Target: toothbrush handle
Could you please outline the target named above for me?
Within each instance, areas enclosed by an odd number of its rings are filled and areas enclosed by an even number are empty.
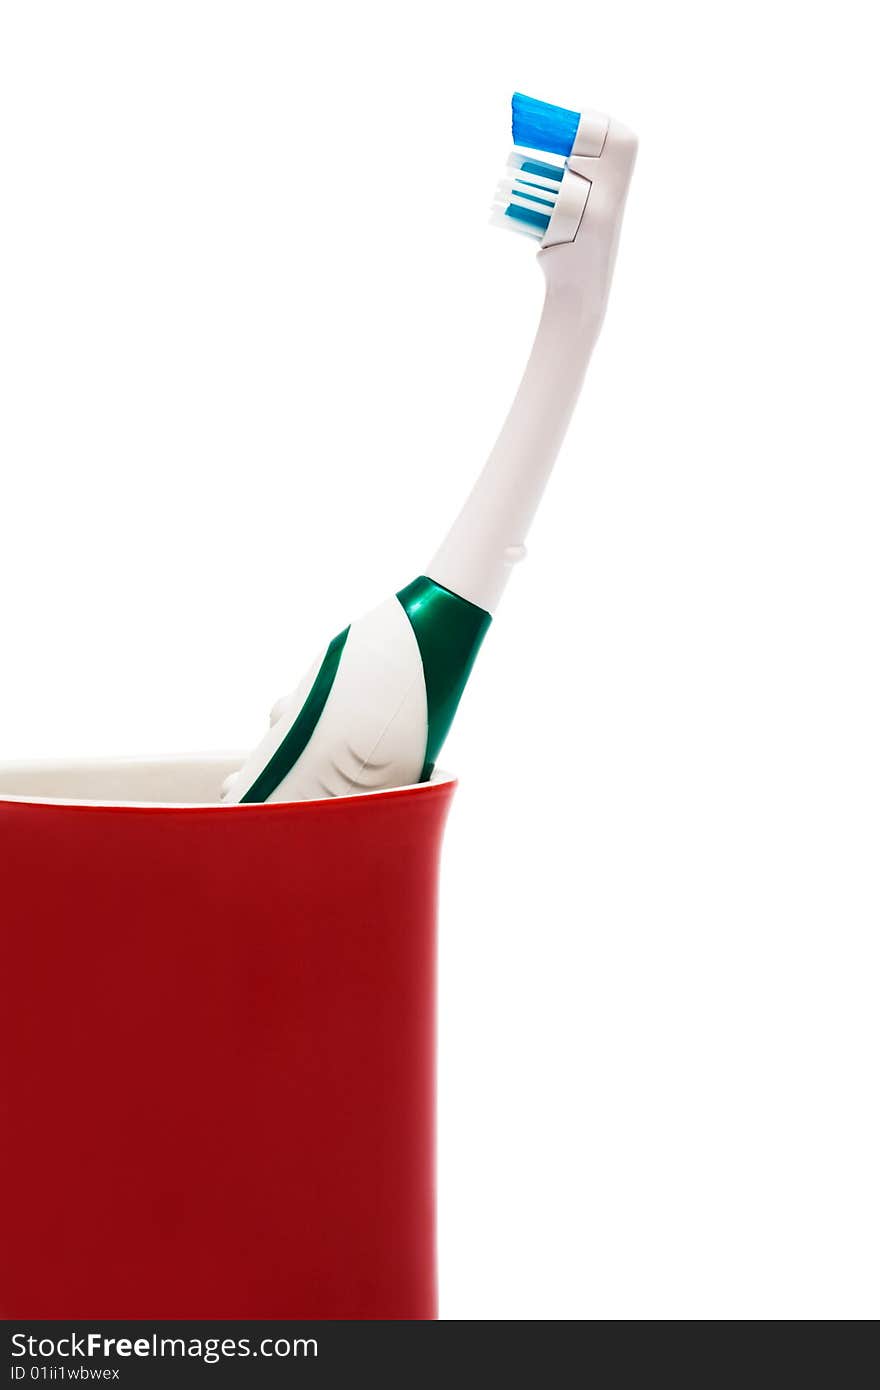
[[[524,542],[565,435],[601,324],[605,302],[556,278],[545,262],[548,275],[546,296],[536,338],[515,399],[497,441],[467,501],[426,572],[437,583],[491,613],[495,609],[513,566],[525,555]],[[553,256],[553,249],[541,253],[540,261]]]
[[[525,539],[562,443],[605,312],[623,213],[637,146],[634,135],[612,119],[599,154],[571,156],[565,177],[590,183],[585,206],[572,240],[544,246],[537,257],[546,277],[546,297],[533,348],[507,420],[480,477],[443,544],[426,571],[434,581],[490,613],[494,611],[514,564],[523,557]]]

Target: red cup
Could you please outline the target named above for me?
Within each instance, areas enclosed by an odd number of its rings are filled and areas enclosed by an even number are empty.
[[[0,1001],[0,1103],[5,1113],[0,1160],[0,1317],[36,1319],[423,1319],[436,1317],[435,1204],[435,905],[439,851],[454,780],[321,802],[220,807],[217,790],[233,759],[0,767],[0,917],[4,965]]]

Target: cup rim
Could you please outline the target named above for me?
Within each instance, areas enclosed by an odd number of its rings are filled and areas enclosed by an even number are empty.
[[[361,802],[370,798],[392,798],[407,795],[423,795],[456,785],[457,778],[452,774],[438,768],[427,782],[354,793],[340,797],[283,802],[225,804],[217,800],[179,800],[49,796],[44,794],[23,794],[0,789],[0,806],[15,805],[76,808],[81,810],[104,809],[141,811],[214,813],[223,815],[290,812],[300,808],[331,807]],[[0,761],[0,784],[16,776],[86,775],[128,771],[134,776],[165,768],[171,770],[188,766],[216,772],[219,785],[225,775],[242,764],[248,753],[187,753],[9,760]]]

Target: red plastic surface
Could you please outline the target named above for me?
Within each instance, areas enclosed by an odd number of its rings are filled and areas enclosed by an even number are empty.
[[[435,1317],[435,898],[439,850],[453,782],[359,798],[244,808],[144,808],[0,803],[0,1106],[0,1316],[8,1318],[242,1318],[419,1319]]]

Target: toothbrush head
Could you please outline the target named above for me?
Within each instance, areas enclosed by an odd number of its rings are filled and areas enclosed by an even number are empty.
[[[580,120],[580,114],[514,92],[512,99],[512,132],[515,149],[509,154],[505,175],[497,188],[491,218],[493,223],[543,241],[556,207],[565,170],[565,162],[574,144]]]
[[[512,97],[512,130],[515,149],[509,155],[505,176],[497,188],[491,216],[492,223],[526,234],[541,243],[542,248],[574,242],[580,227],[594,175],[604,149],[610,126],[608,117],[592,111],[580,113],[516,93]]]

